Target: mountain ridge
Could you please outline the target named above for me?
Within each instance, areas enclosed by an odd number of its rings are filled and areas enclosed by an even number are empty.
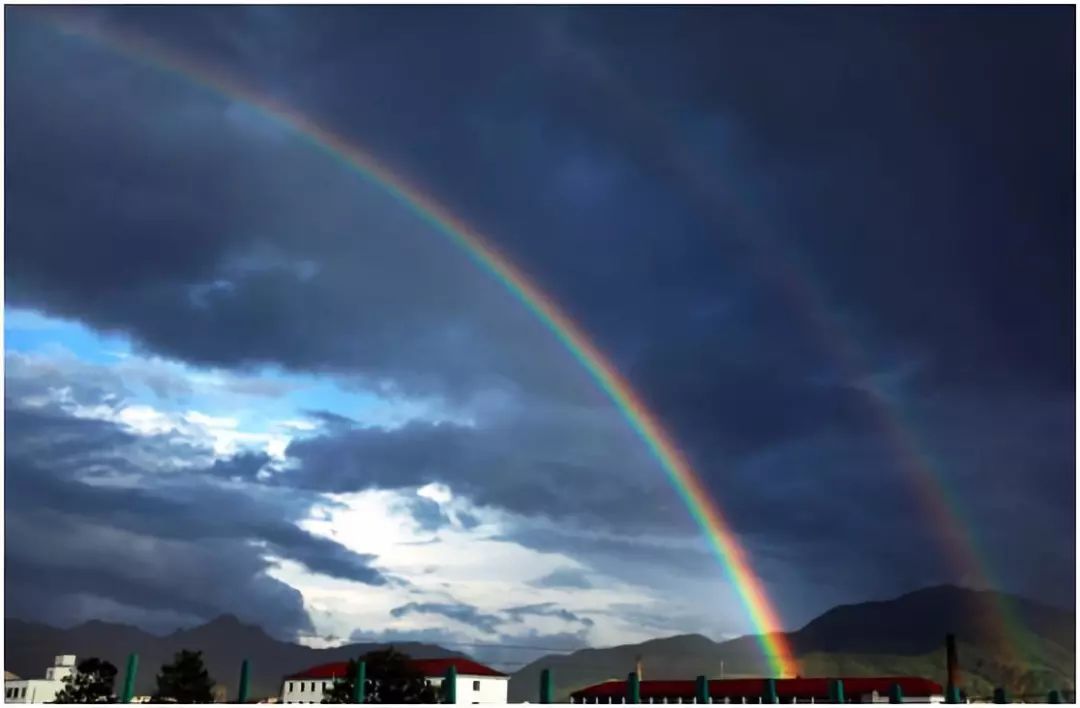
[[[1008,680],[1038,692],[1044,685],[1071,690],[1075,683],[1075,613],[1019,597],[949,586],[935,586],[906,593],[892,599],[838,605],[794,631],[784,633],[795,651],[802,675],[920,675],[944,682],[944,634],[956,633],[967,684],[975,692],[985,692]],[[157,669],[181,649],[202,649],[211,676],[234,697],[242,659],[251,660],[253,696],[278,695],[283,676],[317,664],[353,658],[373,649],[392,645],[417,658],[440,658],[465,655],[434,644],[411,642],[352,643],[320,650],[274,638],[259,626],[244,623],[233,615],[221,615],[206,623],[159,635],[125,624],[93,620],[65,629],[15,618],[5,618],[5,669],[21,676],[41,676],[56,654],[73,653],[81,659],[96,655],[123,669],[129,651],[141,655],[136,691],[150,694]],[[558,698],[583,686],[613,678],[624,678],[639,654],[644,657],[646,678],[692,678],[700,673],[711,677],[764,676],[770,672],[755,634],[717,642],[699,633],[687,633],[610,647],[591,647],[568,654],[543,656],[516,671],[510,679],[510,701],[535,700],[542,668],[552,668]],[[1027,638],[1039,651],[1023,665],[1010,664],[977,615],[1003,601],[1011,603],[1029,626]]]
[[[1018,596],[987,590],[973,590],[953,585],[937,585],[908,592],[891,599],[837,605],[797,629],[784,633],[798,661],[801,675],[887,675],[914,674],[945,682],[944,635],[954,633],[960,645],[960,657],[971,691],[988,694],[997,685],[1007,685],[1037,695],[1045,687],[1071,690],[1075,685],[1075,616],[1073,612]],[[695,633],[668,638],[665,652],[649,654],[653,641],[607,648],[541,657],[518,670],[511,679],[510,700],[525,700],[536,694],[541,669],[552,669],[558,697],[565,698],[572,690],[611,679],[624,679],[640,653],[644,658],[646,678],[692,678],[700,673],[712,678],[768,675],[769,669],[760,652],[758,635],[746,635],[718,643]],[[1025,619],[1024,636],[1016,639],[1035,651],[1024,663],[1011,662],[998,637],[986,627],[985,617],[1005,602]],[[695,637],[693,651],[678,639]]]

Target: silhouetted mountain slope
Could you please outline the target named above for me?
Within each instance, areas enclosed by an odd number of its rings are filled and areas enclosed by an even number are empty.
[[[139,653],[139,669],[136,687],[138,693],[149,693],[154,689],[156,672],[181,649],[202,650],[212,679],[227,687],[229,697],[235,699],[241,661],[246,658],[252,662],[252,696],[279,695],[283,676],[317,664],[352,658],[371,650],[389,645],[366,643],[318,650],[274,639],[258,627],[244,624],[232,616],[222,616],[204,625],[160,637],[126,625],[93,621],[66,630],[10,618],[5,620],[5,669],[24,677],[41,677],[57,654],[76,654],[79,659],[95,656],[108,660],[119,668],[121,682],[128,654],[133,651]],[[400,650],[416,658],[440,658],[462,655],[436,646],[407,642],[393,643]]]
[[[996,632],[998,625],[990,620],[999,615],[1003,599],[1023,626],[1042,640],[1073,647],[1075,632],[1075,614],[1020,598],[989,591],[975,591],[952,586],[938,586],[909,593],[892,600],[839,606],[826,612],[789,636],[796,653],[821,652],[919,654],[930,652],[940,648],[943,634],[949,631],[971,644],[994,644],[1003,640]],[[1007,642],[1016,637],[1006,637]]]
[[[1015,690],[1037,694],[1046,687],[1073,688],[1075,614],[1014,597],[944,586],[909,593],[893,600],[842,606],[830,610],[787,637],[796,651],[802,675],[920,675],[944,682],[944,636],[948,631],[957,634],[965,686],[975,693],[986,694],[993,685],[1005,683]],[[139,693],[150,693],[158,668],[182,648],[203,650],[212,678],[228,687],[230,697],[235,696],[240,664],[245,657],[253,662],[253,695],[277,695],[282,676],[316,664],[355,657],[383,644],[357,644],[319,650],[277,640],[258,628],[226,615],[209,623],[160,637],[126,625],[94,621],[66,630],[14,619],[5,620],[5,669],[25,677],[41,676],[56,654],[72,653],[82,658],[97,656],[113,662],[122,672],[129,652],[140,653]],[[757,636],[745,636],[720,644],[695,633],[632,644],[544,657],[520,669],[510,680],[510,699],[536,701],[541,668],[552,668],[559,697],[583,686],[613,678],[624,679],[639,655],[644,658],[646,678],[692,678],[700,673],[711,677],[764,676],[769,670],[761,655]],[[1002,645],[988,620],[1004,598],[1028,628],[1018,644]],[[437,646],[396,642],[396,647],[417,658],[436,658],[462,655]]]
[[[1069,688],[1074,687],[1075,614],[1018,597],[942,585],[913,592],[891,600],[838,606],[788,635],[804,676],[917,674],[945,683],[944,634],[957,634],[961,665],[969,690],[982,694],[1001,684],[1036,695],[1046,687]],[[545,656],[515,672],[510,683],[510,700],[536,700],[540,670],[552,668],[558,696],[566,696],[571,690],[610,679],[624,679],[639,655],[644,658],[646,678],[692,678],[700,673],[713,678],[768,675],[757,636],[746,636],[718,644],[700,635],[684,635],[632,645],[578,651],[570,655]],[[996,632],[993,618],[998,616],[1003,600],[1015,618],[1006,641]],[[1027,629],[1017,632],[1020,623]]]

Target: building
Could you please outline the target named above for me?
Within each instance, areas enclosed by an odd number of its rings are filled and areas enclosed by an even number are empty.
[[[466,658],[447,658],[445,659],[411,660],[410,664],[424,676],[427,684],[439,690],[447,671],[452,665],[457,669],[456,702],[460,704],[506,704],[508,696],[508,675]],[[324,692],[330,690],[335,680],[345,678],[348,670],[348,662],[337,662],[317,666],[284,678],[281,697],[281,703],[321,703]]]
[[[845,696],[849,702],[863,703],[880,702],[888,703],[891,688],[895,683],[901,687],[905,702],[944,703],[944,693],[941,685],[930,680],[916,677],[859,677],[855,678],[842,678]],[[708,690],[712,703],[759,703],[766,689],[764,678],[708,680]],[[793,678],[774,680],[779,703],[811,703],[816,701],[828,703],[830,699],[829,678]],[[641,703],[696,703],[697,684],[695,680],[652,680],[639,682]],[[622,703],[627,701],[627,681],[614,680],[580,689],[571,694],[571,703]]]
[[[5,703],[44,703],[53,701],[55,697],[64,687],[63,679],[74,674],[76,667],[76,655],[61,655],[55,657],[53,666],[46,669],[46,675],[44,679],[8,679],[5,672]]]

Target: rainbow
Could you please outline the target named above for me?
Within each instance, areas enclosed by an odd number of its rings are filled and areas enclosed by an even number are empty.
[[[749,557],[698,476],[673,439],[617,369],[580,328],[527,275],[486,241],[481,235],[365,151],[310,118],[271,99],[254,93],[219,71],[205,67],[136,35],[79,24],[73,17],[52,10],[46,18],[61,31],[87,39],[155,69],[179,77],[255,109],[269,119],[291,130],[306,142],[382,189],[444,236],[497,281],[549,329],[598,384],[647,446],[707,539],[708,546],[730,577],[757,633],[756,637],[774,677],[793,676],[798,672],[793,653],[782,630],[781,621],[760,580],[752,570]]]
[[[737,198],[727,200],[728,211],[724,213],[752,226],[745,231],[754,234],[749,252],[760,256],[761,274],[772,279],[779,292],[787,298],[791,310],[805,319],[810,334],[835,363],[849,382],[861,382],[875,427],[894,456],[940,542],[947,562],[963,583],[983,587],[1001,587],[985,552],[955,493],[949,488],[931,451],[920,439],[917,426],[906,416],[901,402],[892,399],[864,375],[869,369],[855,337],[832,316],[825,288],[814,280],[811,270],[798,262],[791,243],[773,243],[768,228],[757,222],[746,206],[753,200]],[[619,71],[603,73],[604,88],[620,103],[622,117],[637,120],[642,134],[661,144],[655,155],[663,155],[665,173],[680,175],[683,189],[712,216],[719,199],[728,195],[701,168],[700,158],[685,148],[677,126],[671,127],[667,115],[654,112],[649,101],[638,98],[631,87],[621,80]],[[1023,655],[1037,660],[1032,638],[1008,598],[999,593],[992,598],[984,615],[988,634],[1011,659],[1018,662]],[[739,233],[731,228],[728,217],[718,223],[725,233]]]

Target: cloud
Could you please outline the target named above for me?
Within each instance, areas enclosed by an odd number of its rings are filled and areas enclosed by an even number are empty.
[[[476,628],[487,634],[495,634],[495,628],[502,620],[496,616],[481,613],[474,607],[468,605],[444,603],[409,603],[391,610],[391,616],[399,618],[408,614],[418,613],[439,615]]]
[[[563,608],[558,607],[553,603],[539,603],[539,604],[509,608],[505,610],[505,613],[516,620],[520,620],[522,616],[531,615],[546,617],[554,617],[570,623],[580,624],[589,628],[595,624],[592,619],[580,616]]]
[[[386,581],[370,564],[371,557],[353,554],[331,540],[312,536],[294,525],[307,509],[302,496],[264,493],[220,479],[248,475],[267,458],[251,455],[221,460],[206,468],[199,468],[206,451],[192,461],[183,458],[195,446],[181,444],[174,431],[161,435],[132,433],[109,421],[77,418],[58,409],[26,409],[6,400],[7,438],[5,464],[8,494],[21,503],[7,508],[7,595],[10,613],[41,617],[53,599],[63,611],[58,622],[91,619],[79,613],[104,603],[118,613],[129,607],[133,618],[178,612],[207,619],[227,611],[255,621],[282,636],[311,628],[298,592],[269,577],[264,553],[295,559],[313,572],[373,585]],[[141,463],[151,454],[167,451],[176,462],[162,461],[156,470]]]
[[[533,585],[540,587],[563,588],[577,588],[584,589],[592,587],[587,577],[581,570],[572,568],[559,569],[533,582]]]
[[[90,25],[143,34],[267,94],[374,153],[509,256],[605,353],[690,462],[792,622],[836,603],[937,581],[951,572],[933,552],[944,545],[916,502],[909,457],[920,456],[949,490],[1009,588],[1073,599],[1075,498],[1073,319],[1075,208],[1070,106],[1045,97],[1073,91],[1071,14],[1064,7],[943,14],[925,8],[849,10],[514,8],[432,10],[437,21],[418,23],[409,9],[115,8],[66,9]],[[681,580],[702,573],[731,590],[660,466],[576,359],[524,305],[428,222],[253,108],[29,19],[25,8],[8,16],[8,108],[6,290],[10,309],[48,315],[131,343],[121,365],[108,369],[71,357],[7,356],[8,456],[48,484],[66,481],[55,496],[8,476],[57,515],[77,513],[71,490],[118,513],[128,538],[84,529],[102,542],[181,544],[179,518],[245,556],[242,575],[297,627],[296,598],[262,577],[265,553],[351,583],[378,582],[369,560],[286,530],[332,496],[357,536],[372,532],[350,517],[350,494],[392,491],[401,515],[385,526],[425,550],[466,538],[539,563],[520,583],[534,593],[613,592],[610,577],[645,576],[673,603],[713,603]],[[290,400],[299,378],[378,398],[378,404]],[[450,501],[404,499],[430,483],[453,490]],[[255,422],[207,401],[224,399],[268,418]],[[907,449],[888,439],[890,426],[916,431]],[[32,342],[40,322],[22,315],[20,343]],[[590,587],[560,569],[575,562],[587,568]],[[865,574],[857,558],[875,558],[889,572]],[[459,600],[490,615],[498,609],[465,593]],[[307,417],[317,429],[284,425]],[[886,384],[889,408],[874,403]],[[1029,513],[1004,514],[1006,501]]]

